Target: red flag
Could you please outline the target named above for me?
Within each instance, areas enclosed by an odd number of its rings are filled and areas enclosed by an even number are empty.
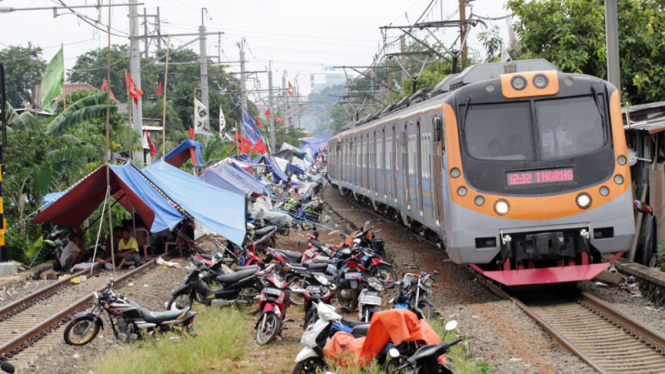
[[[158,85],[157,91],[157,95],[160,97],[162,97],[162,92],[163,88],[161,80]]]
[[[276,114],[275,117],[275,118],[279,124],[283,124],[283,122],[280,117],[279,118]]]
[[[255,118],[256,122],[258,126],[258,127],[262,127],[262,125],[260,121],[259,120],[258,116],[256,117]]]
[[[101,87],[101,91],[109,91],[109,97],[115,100],[114,94],[110,90],[107,83],[106,79],[104,77],[103,82],[103,83]]]
[[[238,133],[235,133],[235,139],[238,144],[239,149],[241,153],[245,153],[249,152],[252,147],[252,144]]]
[[[137,109],[138,107],[138,103],[143,94],[143,91],[138,88],[133,81],[129,75],[129,74],[126,70],[126,84],[129,97],[133,99]]]
[[[269,118],[270,116],[270,109],[267,109],[265,113],[266,117]]]
[[[154,156],[156,155],[156,149],[154,144],[147,130],[144,130],[145,135],[146,135],[149,148],[151,155]]]
[[[291,82],[288,82],[289,91],[290,90],[292,89],[292,85]]]
[[[262,154],[268,153],[267,152],[267,148],[264,143],[262,139],[255,144],[251,151],[254,152],[259,152]]]
[[[290,88],[288,91],[287,89],[287,92],[289,96],[293,96],[293,93]]]

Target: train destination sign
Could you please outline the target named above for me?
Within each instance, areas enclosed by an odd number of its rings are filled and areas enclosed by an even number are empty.
[[[549,183],[574,181],[574,173],[572,168],[565,168],[563,169],[540,170],[533,171],[507,172],[507,182],[509,186],[525,185]]]

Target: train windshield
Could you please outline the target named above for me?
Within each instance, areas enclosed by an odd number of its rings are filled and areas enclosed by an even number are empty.
[[[513,103],[471,105],[466,116],[464,135],[467,153],[476,159],[493,160],[531,160],[535,159],[532,143],[532,129],[529,106],[527,102]]]
[[[602,148],[606,140],[606,135],[602,125],[601,108],[597,107],[596,103],[592,97],[538,101],[535,105],[539,137],[538,141],[541,152],[541,159],[545,160],[571,157],[593,152]],[[601,105],[602,101],[600,99],[597,105]]]
[[[567,158],[590,153],[601,149],[607,141],[607,134],[603,127],[602,108],[602,100],[594,101],[592,96],[574,98],[535,101],[535,121],[531,117],[530,102],[491,104],[471,104],[467,113],[463,131],[466,151],[471,157],[481,160],[508,161],[535,161],[537,152],[539,160]],[[463,105],[461,112],[467,110]]]

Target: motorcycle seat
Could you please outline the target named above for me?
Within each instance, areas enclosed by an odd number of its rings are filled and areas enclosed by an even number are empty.
[[[243,271],[247,271],[252,270],[250,271],[258,272],[260,269],[261,268],[257,265],[250,265],[246,266],[238,266],[233,270],[236,272]]]
[[[302,255],[300,252],[283,250],[281,249],[275,249],[275,251],[296,262],[300,263],[301,259],[302,259]]]
[[[145,321],[149,323],[153,323],[158,324],[167,321],[177,319],[179,316],[190,313],[188,310],[172,310],[161,312],[157,312],[151,311],[147,309],[141,308],[141,314]]]
[[[327,264],[333,264],[333,265],[337,264],[337,261],[325,256],[317,256],[312,260],[314,263]]]
[[[213,256],[211,254],[203,253],[198,253],[197,255],[202,258],[210,260],[212,260]]]
[[[351,335],[352,335],[357,338],[361,337],[365,337],[367,335],[369,328],[370,324],[364,324],[366,325],[362,325],[356,326],[352,328]]]
[[[343,318],[342,321],[342,323],[351,327],[364,326],[369,326],[369,323],[359,321],[349,320]]]
[[[254,231],[256,237],[257,236],[263,236],[271,232],[277,228],[274,226],[267,226],[262,228],[261,228]]]
[[[253,269],[238,271],[234,273],[221,275],[216,277],[216,281],[223,284],[227,284],[236,282],[244,278],[254,275],[257,272]]]
[[[325,272],[327,268],[328,265],[324,263],[315,263],[310,260],[311,261],[305,261],[302,265],[306,267],[309,270],[315,272]]]

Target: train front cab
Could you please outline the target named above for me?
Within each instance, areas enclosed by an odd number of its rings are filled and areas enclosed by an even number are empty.
[[[446,99],[443,108],[447,149],[446,158],[447,188],[443,191],[446,202],[444,239],[449,256],[457,263],[468,263],[486,276],[508,286],[531,284],[571,282],[591,279],[610,265],[600,260],[600,254],[620,252],[628,249],[634,233],[630,179],[618,92],[609,83],[593,77],[548,71],[505,74],[498,78],[462,87]],[[521,150],[511,148],[511,140],[521,140]]]

